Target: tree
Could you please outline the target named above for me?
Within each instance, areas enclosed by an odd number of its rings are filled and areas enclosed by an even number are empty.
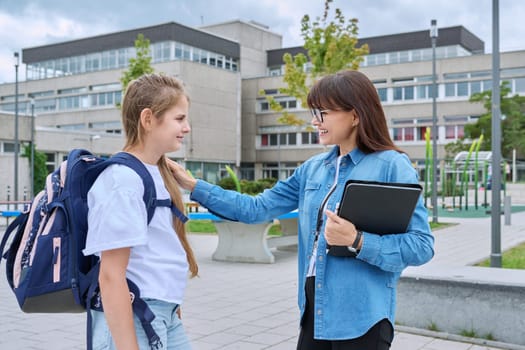
[[[467,144],[463,143],[464,139],[459,139],[454,142],[451,142],[445,145],[445,160],[448,161],[452,161],[458,153],[462,152],[463,151],[468,151],[470,147],[470,144]]]
[[[509,82],[505,81],[501,83],[500,91],[501,101],[500,105],[502,118],[501,125],[502,135],[502,156],[509,158],[513,149],[515,149],[519,158],[525,158],[525,96],[514,95],[510,96],[511,90]],[[470,98],[470,102],[477,103],[481,102],[486,110],[486,113],[481,116],[476,123],[465,126],[465,135],[471,139],[478,138],[482,133],[484,136],[484,140],[481,146],[481,150],[490,150],[492,139],[492,92],[491,90],[473,94]]]
[[[139,77],[145,74],[153,73],[155,71],[151,65],[151,60],[152,60],[150,48],[150,40],[144,37],[144,34],[140,33],[135,41],[136,57],[129,58],[129,65],[127,70],[123,71],[120,81],[121,80],[123,91],[125,91],[130,81]]]
[[[278,89],[281,94],[294,97],[300,102],[302,107],[306,108],[306,98],[310,87],[308,83],[323,75],[331,74],[346,68],[357,70],[365,55],[369,52],[367,44],[357,47],[358,41],[358,20],[354,18],[346,20],[340,9],[335,9],[334,20],[328,21],[331,0],[325,0],[325,10],[322,18],[317,17],[312,23],[308,15],[304,15],[301,22],[301,35],[304,40],[304,47],[307,51],[308,57],[301,53],[294,56],[288,53],[284,53],[285,73],[283,79],[287,87]],[[293,114],[283,110],[284,109],[274,97],[266,95],[262,90],[260,94],[266,96],[271,109],[282,113],[279,122],[290,125],[301,125],[305,122]],[[308,73],[305,69],[308,60],[311,64],[311,68]]]
[[[47,158],[45,153],[36,150],[36,145],[27,144],[24,147],[23,157],[31,158],[31,147],[33,147],[34,153],[34,186],[32,195],[34,195],[43,189],[44,189],[47,175],[48,175],[48,171],[46,163]],[[31,168],[31,161],[29,161],[29,165]]]

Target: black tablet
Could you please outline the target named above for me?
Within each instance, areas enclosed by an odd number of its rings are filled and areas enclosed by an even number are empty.
[[[345,189],[339,207],[338,215],[350,221],[355,225],[357,229],[367,232],[381,235],[386,234],[392,234],[405,233],[416,206],[417,202],[422,191],[422,187],[418,184],[394,183],[389,183],[369,181],[350,180],[345,183]]]

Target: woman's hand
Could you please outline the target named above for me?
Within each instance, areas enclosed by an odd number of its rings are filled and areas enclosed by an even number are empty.
[[[166,161],[176,180],[182,188],[186,189],[192,192],[197,182],[197,180],[190,175],[183,167],[174,161],[166,157]]]
[[[351,246],[354,242],[357,235],[357,231],[354,225],[349,221],[345,219],[340,217],[336,214],[330,210],[326,210],[327,220],[324,233],[326,241],[329,245],[338,246]],[[362,238],[359,243],[358,249],[361,249],[362,242]]]

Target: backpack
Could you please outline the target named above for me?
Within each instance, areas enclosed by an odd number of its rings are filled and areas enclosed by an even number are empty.
[[[157,200],[153,178],[140,160],[128,153],[120,152],[106,159],[95,156],[87,150],[74,149],[69,154],[67,159],[52,173],[47,176],[45,188],[35,196],[32,202],[8,227],[0,244],[0,253],[6,260],[6,273],[8,282],[16,297],[21,310],[28,313],[75,313],[88,311],[87,334],[88,349],[91,349],[91,309],[102,310],[98,287],[99,258],[94,255],[88,256],[83,255],[88,228],[87,217],[87,194],[99,174],[110,164],[121,164],[129,167],[139,174],[144,183],[144,194],[143,198],[147,211],[148,225],[157,206],[169,206],[176,217],[184,223],[189,219],[172,204],[171,199]],[[158,348],[160,340],[151,326],[151,322],[155,317],[146,304],[140,297],[140,292],[135,284],[128,280],[134,313],[141,319],[152,349]],[[8,245],[9,238],[14,231],[14,236]]]

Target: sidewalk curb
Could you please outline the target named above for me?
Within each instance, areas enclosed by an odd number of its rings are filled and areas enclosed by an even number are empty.
[[[523,345],[507,343],[478,338],[465,337],[460,335],[417,328],[399,325],[394,326],[395,331],[428,337],[436,338],[440,339],[473,344],[477,345],[510,350],[525,350],[525,346]]]

